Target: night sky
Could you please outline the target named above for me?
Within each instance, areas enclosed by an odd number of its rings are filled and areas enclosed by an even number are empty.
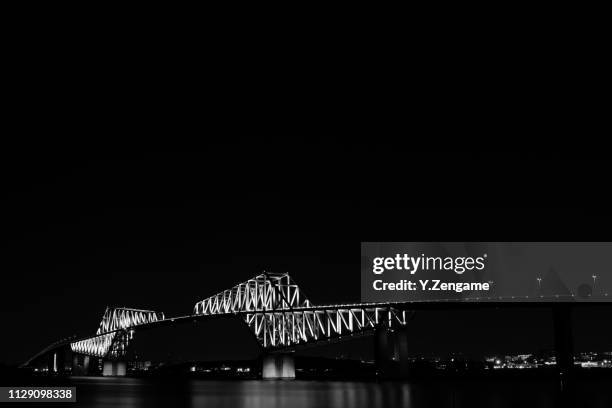
[[[51,342],[65,336],[93,334],[107,305],[160,310],[168,316],[189,314],[196,302],[264,271],[289,272],[314,304],[359,301],[360,241],[473,240],[477,241],[546,240],[610,240],[609,160],[601,153],[535,151],[528,146],[500,151],[434,151],[381,143],[346,143],[333,139],[299,139],[294,142],[209,143],[194,147],[147,143],[131,145],[107,141],[35,145],[24,143],[8,146],[0,151],[3,188],[0,197],[1,218],[0,265],[2,288],[0,307],[2,322],[0,363],[20,363]],[[520,341],[522,351],[547,342],[537,320],[530,322],[514,312],[484,315],[469,324],[475,340],[483,336],[476,327],[480,321],[498,321],[501,327],[523,321],[527,328]],[[443,351],[454,348],[443,340],[445,323],[451,333],[458,318],[451,313],[418,321],[420,334],[433,329],[436,347]],[[585,344],[600,348],[612,342],[610,328],[588,333]],[[611,312],[593,314],[594,326]],[[464,334],[463,342],[470,345],[470,334]]]

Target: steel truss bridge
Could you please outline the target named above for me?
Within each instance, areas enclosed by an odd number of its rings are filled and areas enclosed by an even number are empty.
[[[357,304],[314,306],[288,274],[263,273],[229,289],[196,303],[191,315],[169,318],[165,318],[163,313],[147,310],[124,308],[107,308],[103,316],[96,334],[90,337],[70,341],[70,347],[73,352],[85,355],[110,359],[119,358],[125,355],[127,348],[137,329],[159,325],[169,322],[175,323],[183,321],[203,320],[214,317],[239,317],[248,326],[262,348],[269,351],[288,349],[305,344],[336,339],[347,335],[364,333],[384,324],[388,327],[404,326],[411,313],[388,304]]]
[[[71,348],[73,352],[96,357],[119,357],[125,354],[129,341],[133,338],[134,332],[133,327],[160,321],[164,321],[164,314],[153,311],[125,308],[109,308],[107,307],[95,336],[87,339],[76,341],[71,343]]]
[[[169,318],[156,311],[127,308],[107,308],[94,335],[81,338],[64,339],[50,345],[23,364],[27,366],[36,359],[61,347],[69,347],[73,353],[110,360],[117,360],[125,357],[130,343],[139,330],[170,324],[204,321],[220,317],[241,319],[248,328],[264,351],[272,353],[293,350],[298,347],[365,334],[380,328],[391,329],[405,327],[417,309],[449,309],[449,300],[452,308],[468,308],[499,307],[502,302],[515,299],[489,298],[464,298],[465,302],[449,299],[386,303],[374,303],[313,305],[288,274],[263,273],[233,287],[196,303],[191,314]],[[550,298],[538,298],[539,303],[530,303],[529,307],[551,307],[550,302],[558,301],[560,294]],[[555,324],[555,336],[568,337],[563,324]],[[564,320],[567,307],[563,303],[554,307]],[[503,307],[527,307],[521,302],[503,303]]]
[[[273,274],[267,273],[255,277],[230,289],[196,303],[193,314],[198,316],[239,314],[254,334],[259,343],[264,349],[287,348],[302,344],[325,340],[373,329],[384,322],[390,327],[406,324],[406,311],[387,305],[342,305],[314,306],[295,283],[288,274]]]

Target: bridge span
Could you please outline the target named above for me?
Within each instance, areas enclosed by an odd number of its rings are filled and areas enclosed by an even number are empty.
[[[375,340],[377,363],[383,364],[394,353],[400,361],[407,359],[407,341],[409,321],[417,310],[432,309],[499,307],[506,299],[496,298],[468,298],[462,300],[419,301],[388,303],[369,303],[313,305],[288,274],[263,273],[248,280],[196,303],[191,314],[168,318],[162,312],[129,308],[107,308],[95,334],[87,337],[63,339],[48,346],[26,362],[24,366],[46,365],[49,372],[59,372],[66,364],[66,354],[73,355],[73,368],[78,360],[86,372],[90,359],[102,359],[104,367],[102,375],[126,375],[125,361],[128,350],[138,332],[159,327],[202,322],[220,318],[239,319],[245,324],[261,349],[263,366],[261,375],[265,378],[295,377],[291,353],[301,347],[352,338],[356,336],[374,334]],[[560,367],[568,369],[571,365],[571,328],[569,324],[569,308],[567,303],[552,305],[545,300],[560,300],[556,299],[538,299],[542,302],[530,304],[529,307],[552,307],[554,311],[556,346]],[[503,303],[504,307],[525,306],[524,304]]]

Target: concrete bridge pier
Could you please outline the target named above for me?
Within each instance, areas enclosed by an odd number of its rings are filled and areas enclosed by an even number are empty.
[[[72,360],[72,375],[85,375],[89,374],[90,361],[90,357],[88,356],[79,355],[75,353]]]
[[[49,373],[57,373],[58,371],[59,366],[58,361],[60,354],[57,350],[48,355],[47,362],[47,369]]]
[[[97,366],[98,360],[97,358],[86,355],[82,355],[74,353],[72,360],[72,374],[82,376],[97,374],[98,372]]]
[[[556,362],[558,370],[561,375],[566,375],[572,370],[574,357],[573,356],[573,339],[572,326],[571,305],[561,303],[553,306],[553,322],[555,346]]]
[[[374,339],[376,374],[380,378],[405,377],[409,375],[408,346],[408,332],[405,326],[394,329],[381,326],[375,329]]]
[[[390,330],[384,326],[380,326],[375,329],[374,338],[374,349],[376,373],[377,377],[381,377],[389,373],[392,363],[393,351],[391,345]]]
[[[395,346],[398,351],[398,355],[397,359],[399,364],[399,373],[398,373],[400,377],[405,377],[409,375],[408,345],[408,331],[405,326],[397,329],[393,332],[394,338],[394,342]]]
[[[264,354],[262,357],[262,379],[295,379],[295,363],[293,354],[287,353],[273,353],[271,354]]]
[[[127,363],[124,361],[104,360],[103,365],[102,376],[125,376],[127,372]]]
[[[58,374],[62,375],[67,373],[70,368],[70,363],[72,355],[68,347],[60,347],[51,352],[46,356],[47,367],[48,373]]]

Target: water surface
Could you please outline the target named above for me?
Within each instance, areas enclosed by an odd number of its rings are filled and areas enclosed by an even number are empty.
[[[226,407],[237,408],[244,407],[337,408],[346,407],[367,408],[400,407],[472,408],[485,407],[495,408],[516,407],[558,407],[565,401],[569,406],[582,407],[611,407],[612,400],[607,394],[611,384],[606,385],[605,381],[597,380],[584,382],[578,385],[570,404],[568,396],[560,396],[558,386],[551,380],[445,380],[410,383],[406,382],[311,381],[281,381],[259,380],[231,381],[148,379],[129,378],[75,377],[70,380],[71,385],[77,387],[77,404],[64,404],[73,407],[117,408],[148,407]]]

